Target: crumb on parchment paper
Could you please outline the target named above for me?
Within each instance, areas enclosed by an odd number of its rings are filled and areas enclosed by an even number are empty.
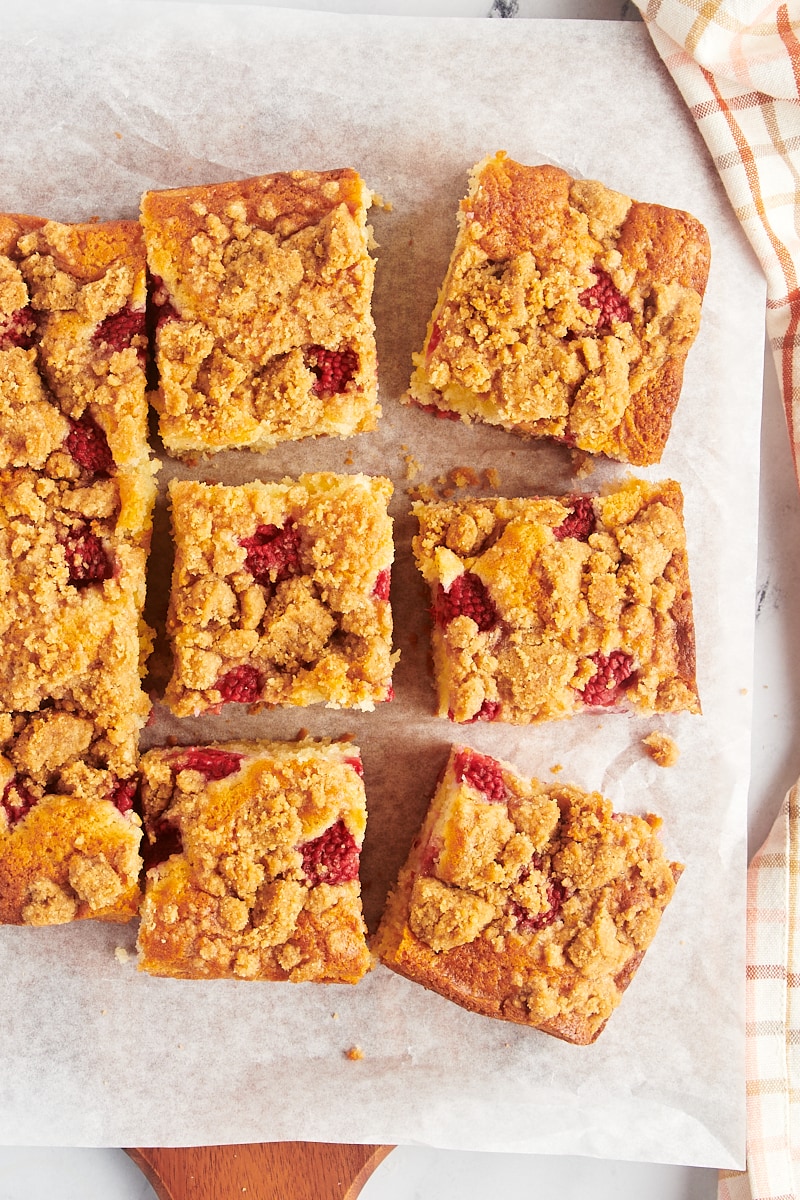
[[[677,744],[670,736],[656,731],[643,738],[643,742],[651,758],[661,767],[670,767],[676,764],[680,755],[680,750]]]
[[[114,951],[114,956],[117,962],[124,964],[130,959],[130,953],[124,946],[117,946]]]
[[[405,478],[409,481],[416,479],[419,474],[421,469],[421,465],[417,459],[409,452],[402,455],[406,466]]]
[[[414,500],[429,502],[438,499],[450,499],[457,491],[470,488],[497,491],[500,485],[500,475],[496,468],[487,468],[479,471],[469,466],[458,466],[450,469],[447,473],[437,476],[432,483],[422,483],[412,488],[407,489],[407,494]],[[419,473],[420,465],[409,453],[404,456],[407,466],[406,478],[410,481]]]
[[[348,1060],[353,1061],[363,1060],[364,1056],[364,1053],[360,1046],[354,1045],[345,1051],[345,1056]]]
[[[592,475],[595,469],[596,463],[593,456],[587,452],[575,449],[572,449],[570,453],[571,463],[573,472],[578,479],[583,479]]]

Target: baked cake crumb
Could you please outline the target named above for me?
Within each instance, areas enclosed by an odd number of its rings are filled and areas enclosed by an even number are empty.
[[[594,181],[573,179],[557,166],[522,166],[501,152],[474,167],[469,194],[460,207],[456,244],[414,370],[406,400],[439,416],[498,425],[525,437],[552,437],[580,450],[639,465],[659,462],[681,390],[685,358],[697,334],[710,257],[707,233],[689,213],[657,205],[639,203]]]
[[[590,454],[572,449],[570,456],[572,472],[577,480],[589,478],[593,474],[596,468],[596,460]]]
[[[364,1059],[364,1053],[360,1046],[354,1045],[345,1052],[345,1057],[351,1061],[358,1061]]]
[[[384,965],[473,1012],[531,1026],[575,1044],[588,1045],[598,1037],[642,961],[683,868],[667,860],[658,837],[659,818],[614,812],[608,799],[567,784],[547,784],[520,776],[511,765],[464,746],[454,746],[410,855],[389,898],[372,946]]]
[[[437,493],[431,484],[427,483],[422,483],[406,489],[406,493],[413,501],[431,502],[437,499]]]
[[[405,477],[407,481],[413,481],[419,474],[421,469],[421,465],[418,459],[414,457],[411,453],[406,453],[402,456],[405,463]]]
[[[159,428],[167,452],[180,457],[238,447],[265,450],[283,441],[323,435],[345,437],[375,428],[378,415],[376,353],[371,305],[375,265],[369,251],[372,236],[365,217],[373,196],[355,170],[345,169],[325,172],[297,171],[225,183],[145,193],[141,211],[155,311],[155,353],[160,385],[152,397],[160,415]]]
[[[509,499],[504,497],[415,503],[412,509],[420,524],[412,545],[418,568],[431,590],[432,643],[438,715],[457,722],[502,721],[518,724],[568,717],[578,712],[628,709],[639,713],[700,711],[695,672],[694,632],[680,488],[676,482],[654,483],[633,479],[603,495],[578,494]]]
[[[279,483],[256,482],[235,486],[173,480],[169,489],[176,552],[167,625],[172,642],[174,667],[164,700],[177,716],[197,715],[228,702],[277,705],[308,705],[316,703],[367,710],[392,698],[392,671],[398,655],[391,650],[392,619],[389,595],[393,556],[392,523],[387,510],[393,487],[386,478],[318,473]]]
[[[680,756],[680,750],[676,742],[668,735],[655,731],[641,739],[651,758],[660,766],[665,768],[675,766]]]
[[[142,799],[147,840],[145,893],[138,944],[140,969],[155,975],[189,978],[225,978],[356,983],[371,966],[360,900],[359,864],[366,823],[366,808],[360,752],[357,746],[310,739],[303,742],[234,742],[151,750],[142,757]]]

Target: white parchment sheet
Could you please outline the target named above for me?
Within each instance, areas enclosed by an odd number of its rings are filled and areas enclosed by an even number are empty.
[[[405,856],[451,742],[462,740],[512,760],[521,771],[601,789],[619,808],[663,814],[666,849],[687,868],[645,963],[596,1046],[579,1049],[527,1029],[472,1015],[378,967],[358,987],[161,981],[136,973],[135,929],[87,923],[43,930],[0,928],[0,1140],[13,1144],[165,1145],[290,1139],[426,1143],[442,1147],[578,1154],[732,1167],[742,1164],[744,1144],[743,1038],[745,823],[748,777],[764,286],[696,129],[640,26],[614,23],[346,17],[243,6],[144,3],[29,4],[4,8],[0,208],[71,220],[136,215],[141,191],[300,167],[354,166],[394,207],[372,211],[379,261],[375,299],[383,419],[377,432],[347,441],[305,442],[262,456],[231,452],[193,468],[164,466],[162,484],[171,474],[234,481],[320,468],[391,474],[397,549],[392,595],[401,660],[395,676],[397,699],[371,715],[300,709],[249,716],[236,706],[203,721],[176,722],[160,707],[145,742],[233,736],[354,735],[363,751],[370,815],[363,865],[365,907],[373,927],[391,879]],[[457,466],[497,469],[504,494],[575,487],[567,451],[433,418],[398,405],[452,246],[456,207],[472,164],[500,147],[522,162],[552,161],[642,199],[688,208],[709,228],[714,256],[701,333],[689,359],[684,392],[662,465],[643,474],[679,479],[685,491],[703,716],[636,719],[614,714],[522,730],[486,725],[458,727],[432,717],[424,594],[412,561],[406,453],[417,459],[421,484]],[[150,621],[162,626],[171,554],[163,497],[157,515],[148,606]],[[663,771],[644,753],[640,738],[656,727],[673,734],[682,749],[678,766]],[[606,463],[582,487],[624,476],[624,467]],[[153,687],[163,683],[166,653],[161,642],[153,665]],[[350,1062],[343,1052],[356,1044],[364,1058]]]

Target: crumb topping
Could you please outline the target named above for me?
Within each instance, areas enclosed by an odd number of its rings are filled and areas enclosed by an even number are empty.
[[[170,453],[209,452],[240,445],[263,450],[281,441],[321,435],[346,436],[374,428],[378,416],[374,327],[370,309],[374,275],[366,215],[372,196],[354,170],[270,175],[234,183],[147,193],[142,200],[142,218],[150,270],[158,282],[159,302],[170,319],[159,319],[156,330],[156,356],[161,386],[155,396],[163,440]]]
[[[185,749],[149,751],[142,760],[145,827],[154,842],[166,823],[177,830],[180,849],[148,872],[139,943],[142,970],[163,975],[356,982],[370,966],[360,902],[358,863],[366,822],[364,788],[360,773],[351,764],[359,761],[356,747],[307,739],[292,743],[234,743],[221,747]],[[223,756],[232,770],[208,772],[202,761],[207,755]]]
[[[417,564],[432,592],[432,642],[438,693],[438,714],[459,722],[488,719],[521,723],[563,717],[585,708],[628,706],[640,712],[699,711],[695,672],[694,637],[680,487],[671,481],[655,484],[634,480],[604,496],[478,499],[413,505],[420,529],[412,544]]]
[[[391,651],[392,623],[388,584],[393,553],[392,524],[387,512],[392,485],[383,478],[318,474],[279,484],[252,483],[235,487],[175,481],[170,487],[176,555],[168,621],[175,666],[165,699],[177,716],[195,714],[226,702],[306,705],[322,701],[330,706],[368,709],[389,698],[395,654]]]
[[[389,902],[376,938],[376,950],[386,964],[474,1011],[536,1026],[571,1041],[590,1042],[599,1034],[652,939],[682,868],[666,859],[657,832],[660,820],[613,812],[609,800],[571,786],[521,779],[508,764],[490,760],[493,774],[502,780],[504,796],[489,795],[464,763],[487,758],[464,747],[455,747],[420,834]]]
[[[699,328],[701,304],[709,267],[708,235],[698,221],[687,213],[654,205],[637,203],[595,181],[573,180],[558,167],[524,167],[501,153],[478,164],[471,176],[471,191],[460,207],[458,238],[411,381],[409,399],[424,408],[498,425],[525,436],[552,436],[582,450],[641,465],[659,462],[680,392],[684,361]]]

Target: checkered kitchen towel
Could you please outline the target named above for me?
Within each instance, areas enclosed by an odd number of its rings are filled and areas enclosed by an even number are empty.
[[[767,333],[775,357],[786,413],[796,471],[800,478],[800,1],[763,3],[758,0],[636,0],[656,47],[679,88],[706,141],[733,206],[765,272],[768,286]]]
[[[684,97],[706,141],[733,206],[765,271],[768,286],[767,333],[776,361],[796,470],[800,477],[800,1],[765,3],[754,0],[636,0],[656,47]],[[754,858],[748,874],[747,951],[747,1171],[720,1173],[719,1200],[800,1200],[800,854],[800,784],[790,791],[767,842]]]

